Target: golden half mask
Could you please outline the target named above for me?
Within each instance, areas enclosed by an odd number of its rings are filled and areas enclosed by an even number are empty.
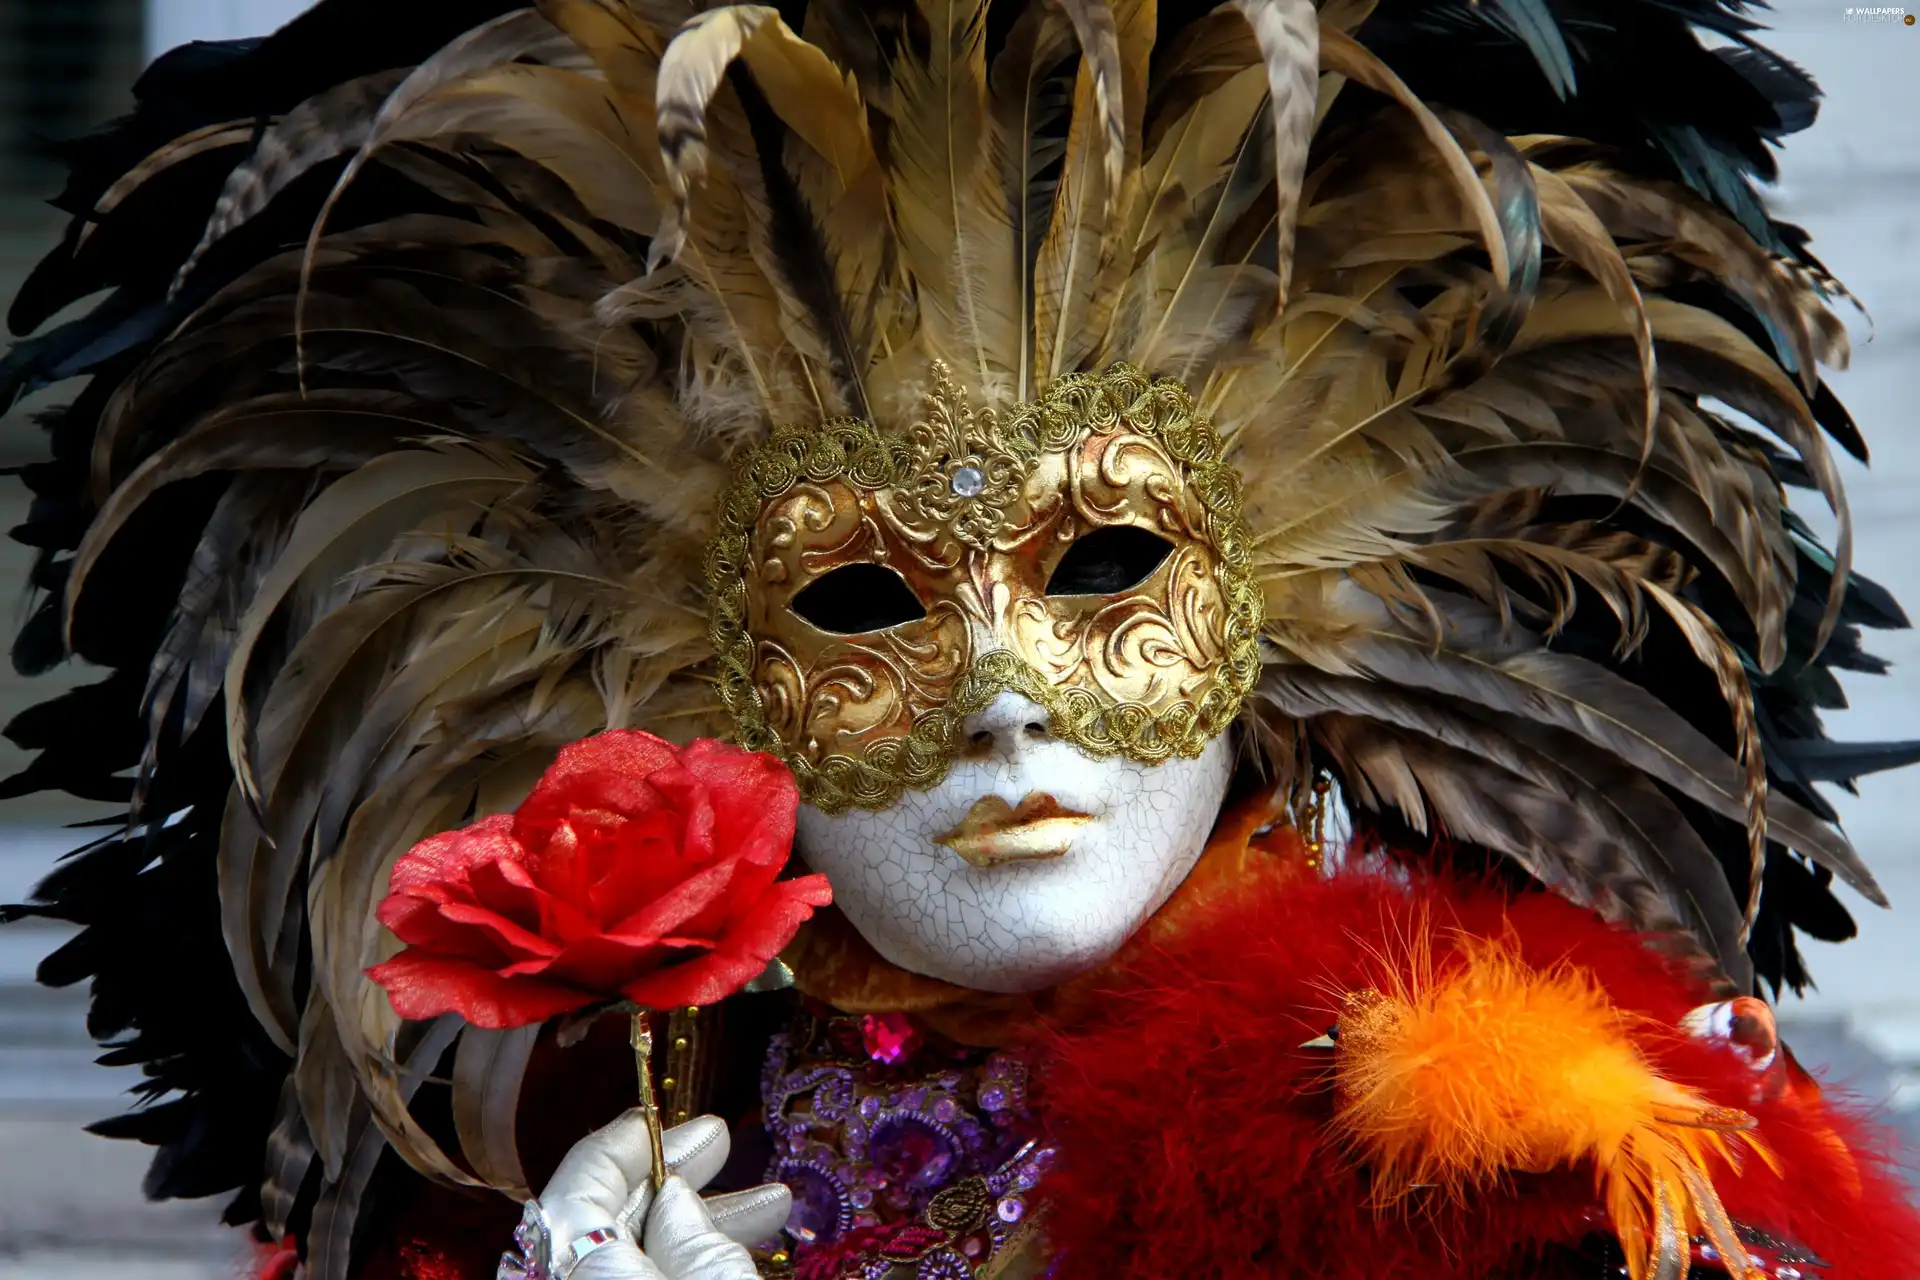
[[[935,365],[922,419],[898,431],[847,418],[780,430],[740,460],[707,561],[718,684],[743,746],[779,755],[795,772],[803,798],[824,812],[888,808],[907,790],[935,786],[955,759],[963,720],[1009,689],[1046,708],[1050,732],[1098,758],[1118,753],[1143,763],[1195,756],[1236,717],[1258,677],[1261,610],[1237,475],[1221,458],[1221,440],[1178,383],[1150,380],[1128,366],[1060,379],[1038,400],[1001,415],[972,409],[943,366]]]

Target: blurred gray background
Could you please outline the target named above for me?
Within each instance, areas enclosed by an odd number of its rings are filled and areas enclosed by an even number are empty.
[[[1920,26],[1863,22],[1830,0],[1775,0],[1772,45],[1814,72],[1830,94],[1816,127],[1788,148],[1776,207],[1813,231],[1815,252],[1867,304],[1876,326],[1855,325],[1855,367],[1835,381],[1874,448],[1871,471],[1843,459],[1859,529],[1858,569],[1882,582],[1920,617],[1920,436],[1912,422],[1920,400]],[[92,1066],[81,992],[48,992],[31,984],[34,965],[63,935],[52,927],[0,929],[0,1280],[58,1276],[65,1280],[210,1280],[244,1274],[246,1248],[214,1224],[215,1204],[148,1205],[138,1194],[145,1149],[86,1136],[80,1126],[117,1110],[128,1074]],[[20,277],[56,238],[61,221],[45,204],[60,180],[41,143],[78,132],[125,109],[132,79],[151,54],[186,41],[264,34],[304,6],[292,0],[0,0],[0,297],[10,297]],[[1797,1053],[1833,1081],[1870,1100],[1920,1148],[1920,845],[1906,799],[1920,784],[1912,772],[1866,781],[1858,797],[1838,796],[1845,823],[1896,904],[1887,912],[1853,899],[1861,937],[1841,947],[1808,943],[1819,992],[1780,1010]],[[1833,720],[1837,736],[1867,739],[1920,736],[1920,632],[1874,637],[1877,650],[1897,663],[1894,678],[1853,681],[1856,706]],[[0,805],[0,901],[18,901],[58,854],[80,842],[62,825],[92,816],[84,806],[39,798]],[[23,406],[0,426],[0,467],[33,461],[44,447]],[[84,672],[24,681],[0,673],[0,722]],[[25,602],[11,595],[26,573],[26,549],[0,542],[0,582],[16,622]],[[0,477],[0,526],[23,518],[26,498],[16,480]],[[0,742],[0,777],[25,764],[18,751]]]

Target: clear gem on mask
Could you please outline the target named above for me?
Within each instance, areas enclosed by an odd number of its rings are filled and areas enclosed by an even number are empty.
[[[985,475],[978,467],[962,466],[954,471],[950,479],[950,490],[957,496],[965,498],[978,497],[985,489]]]
[[[1017,1223],[1023,1217],[1025,1208],[1024,1202],[1018,1196],[1008,1196],[999,1200],[996,1205],[996,1213],[1001,1221],[1010,1224]]]

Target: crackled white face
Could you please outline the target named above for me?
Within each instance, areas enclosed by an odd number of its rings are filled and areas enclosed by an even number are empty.
[[[1231,768],[1229,737],[1216,736],[1199,757],[1146,765],[1118,757],[1098,761],[1048,733],[1046,711],[1017,693],[1003,692],[987,709],[965,720],[966,750],[937,784],[878,812],[854,809],[832,817],[806,806],[799,813],[799,848],[811,867],[829,876],[837,905],[881,956],[905,969],[977,990],[1006,993],[1040,990],[1086,970],[1112,955],[1172,893],[1196,862],[1224,799]]]

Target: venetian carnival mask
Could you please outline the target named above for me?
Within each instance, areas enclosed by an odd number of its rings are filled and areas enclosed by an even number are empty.
[[[921,420],[893,432],[850,419],[779,430],[740,463],[708,561],[719,684],[743,745],[781,756],[800,783],[802,853],[832,880],[840,908],[885,958],[912,970],[983,990],[1016,991],[1047,985],[1108,956],[1185,878],[1215,818],[1232,764],[1225,734],[1257,677],[1260,604],[1235,473],[1219,459],[1220,441],[1177,384],[1151,381],[1129,368],[1060,379],[1042,399],[1001,415],[974,411],[938,365]]]

